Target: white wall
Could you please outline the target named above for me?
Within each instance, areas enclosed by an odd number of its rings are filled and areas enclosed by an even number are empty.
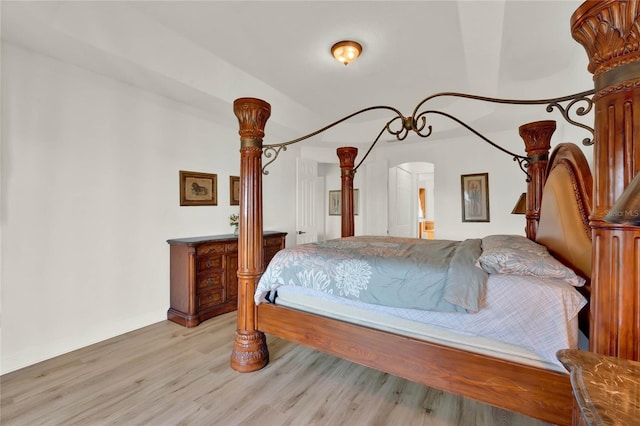
[[[228,128],[211,122],[201,111],[9,44],[2,44],[2,80],[1,257],[2,373],[7,372],[165,319],[169,303],[169,248],[165,240],[172,238],[230,233],[228,214],[239,211],[237,206],[229,206],[229,175],[239,175],[237,121],[230,108]],[[264,180],[265,228],[289,232],[288,245],[293,244],[295,227],[295,159],[298,149],[294,147],[280,157]],[[179,207],[178,170],[216,173],[218,177],[218,206]]]

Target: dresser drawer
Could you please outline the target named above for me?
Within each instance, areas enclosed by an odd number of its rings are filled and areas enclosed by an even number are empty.
[[[223,283],[223,272],[209,275],[198,275],[196,280],[198,289],[203,289],[211,287],[222,287]]]
[[[227,268],[225,272],[226,274],[226,281],[228,293],[228,299],[236,298],[238,291],[238,280],[237,276],[238,264],[238,258],[237,254],[232,254],[227,256]]]
[[[274,238],[265,238],[264,241],[264,246],[267,247],[276,247],[281,248],[283,244],[283,241],[284,237],[278,237]]]
[[[204,255],[223,253],[225,248],[224,244],[220,243],[216,243],[218,244],[204,244],[196,247],[196,254],[199,256],[206,256]]]
[[[222,304],[225,300],[224,288],[220,286],[220,287],[207,288],[207,289],[199,292],[197,297],[198,301],[198,307],[203,308],[217,305]]]
[[[223,269],[223,255],[218,255],[216,256],[208,256],[197,259],[196,272],[200,273],[204,271],[209,271],[214,270]]]

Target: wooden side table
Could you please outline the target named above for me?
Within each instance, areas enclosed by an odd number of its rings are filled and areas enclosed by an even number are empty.
[[[602,355],[596,353],[577,350],[562,350],[557,353],[557,357],[570,373],[575,403],[574,408],[573,425],[601,426],[618,425],[623,426],[640,425],[640,362]]]

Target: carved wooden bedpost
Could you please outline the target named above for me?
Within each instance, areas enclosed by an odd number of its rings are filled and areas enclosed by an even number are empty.
[[[342,224],[341,233],[342,237],[354,236],[355,231],[354,220],[353,178],[355,174],[354,165],[358,150],[354,147],[342,147],[337,149],[337,154],[340,160],[341,176],[342,189],[341,194],[342,220]]]
[[[602,0],[584,2],[570,18],[573,38],[585,47],[589,58],[588,70],[594,74],[595,92],[593,99],[595,103],[594,193],[592,214],[590,224],[593,231],[593,256],[590,349],[598,353],[640,361],[640,228],[603,222],[605,215],[640,169],[640,60],[639,27],[640,3],[627,1]]]
[[[540,209],[543,189],[546,179],[546,171],[548,163],[551,137],[556,129],[556,122],[552,120],[547,120],[525,124],[519,127],[519,133],[525,144],[525,151],[530,159],[530,163],[527,171],[531,179],[527,184],[526,213],[526,234],[529,239],[535,240],[540,216]]]
[[[238,305],[237,326],[231,360],[231,368],[241,372],[248,372],[260,369],[268,363],[268,351],[264,334],[256,329],[256,308],[253,297],[257,283],[264,270],[263,259],[262,186],[262,142],[264,135],[264,127],[270,115],[271,109],[270,105],[262,100],[251,98],[241,98],[234,101],[234,112],[239,121],[241,146],[240,183],[240,207],[238,253]]]

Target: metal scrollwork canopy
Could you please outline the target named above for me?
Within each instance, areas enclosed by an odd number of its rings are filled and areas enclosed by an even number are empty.
[[[546,111],[550,113],[557,109],[568,123],[591,132],[591,137],[582,140],[584,146],[593,145],[594,129],[587,125],[571,118],[571,114],[580,117],[586,116],[593,108],[593,102],[590,96],[594,94],[594,89],[574,94],[550,99],[524,100],[494,98],[454,92],[442,92],[427,97],[418,103],[411,116],[404,116],[398,109],[388,106],[374,106],[357,111],[313,132],[293,140],[281,143],[263,145],[263,155],[270,160],[263,166],[263,173],[268,175],[267,166],[274,162],[282,151],[286,151],[287,146],[306,140],[358,115],[375,110],[389,110],[396,115],[386,123],[368,149],[354,170],[357,170],[383,135],[387,133],[393,135],[399,141],[405,140],[411,131],[420,137],[427,138],[433,133],[433,127],[427,123],[427,116],[431,114],[445,117],[456,122],[495,148],[511,156],[530,180],[527,171],[529,166],[530,158],[512,152],[495,143],[460,119],[446,112],[437,110],[422,110],[423,106],[432,99],[444,97],[454,97],[492,103],[515,105],[546,105]]]

